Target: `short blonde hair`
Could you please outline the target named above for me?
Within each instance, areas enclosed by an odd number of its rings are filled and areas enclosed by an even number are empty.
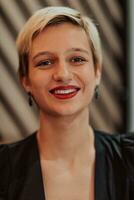
[[[29,20],[28,20],[19,34],[16,42],[19,56],[19,70],[18,68],[20,78],[24,76],[28,75],[28,62],[30,49],[32,41],[38,34],[44,30],[46,26],[48,26],[62,23],[67,22],[69,22],[78,26],[85,30],[86,33],[89,40],[90,45],[92,52],[95,66],[97,64],[101,65],[102,61],[102,54],[100,40],[99,34],[97,29],[91,18],[84,16],[78,11],[74,9],[66,7],[46,7],[35,12],[35,14],[31,16]]]

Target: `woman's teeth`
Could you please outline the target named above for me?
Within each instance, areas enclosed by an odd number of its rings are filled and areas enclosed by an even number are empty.
[[[56,90],[55,89],[54,94],[67,94],[72,93],[76,91],[76,89],[68,89],[64,90]]]

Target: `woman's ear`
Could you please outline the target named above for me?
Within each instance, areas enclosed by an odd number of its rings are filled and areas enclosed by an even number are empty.
[[[20,78],[21,85],[22,85],[24,89],[27,93],[31,91],[30,82],[29,77],[27,75]]]

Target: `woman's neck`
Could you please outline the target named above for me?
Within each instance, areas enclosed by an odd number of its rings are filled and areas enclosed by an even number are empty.
[[[58,159],[63,160],[70,161],[77,157],[77,155],[83,157],[84,153],[88,151],[89,152],[90,147],[93,148],[94,142],[93,132],[91,127],[89,125],[89,114],[87,110],[86,110],[77,116],[56,117],[48,116],[47,117],[41,113],[40,120],[40,128],[37,135],[38,145],[39,143],[40,155],[41,153],[43,159],[56,160]]]

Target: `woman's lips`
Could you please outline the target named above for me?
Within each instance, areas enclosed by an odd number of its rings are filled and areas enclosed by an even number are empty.
[[[77,94],[80,89],[79,87],[70,85],[68,86],[59,86],[54,88],[49,91],[53,96],[59,99],[68,99],[74,97],[76,94],[77,96]]]

